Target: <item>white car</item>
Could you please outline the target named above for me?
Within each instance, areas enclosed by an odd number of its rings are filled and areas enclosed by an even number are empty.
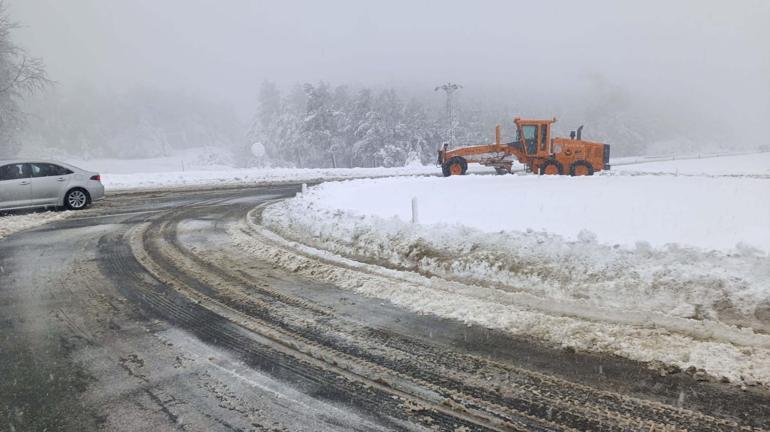
[[[71,210],[83,209],[93,202],[104,198],[104,188],[99,174],[83,170],[73,166],[59,162],[31,160],[14,160],[4,161],[0,160],[0,210],[10,210],[41,207],[65,207]]]

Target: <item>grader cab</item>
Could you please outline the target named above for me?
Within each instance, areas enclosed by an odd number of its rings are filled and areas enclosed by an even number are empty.
[[[592,175],[598,171],[610,169],[609,161],[610,145],[582,140],[582,126],[570,134],[570,138],[551,137],[551,125],[556,122],[556,118],[548,120],[524,120],[517,117],[514,121],[516,126],[516,136],[514,141],[507,143],[501,143],[500,126],[496,128],[495,144],[468,146],[450,150],[446,144],[439,151],[438,162],[445,176],[466,174],[469,163],[478,163],[482,165],[494,167],[498,174],[511,173],[514,161],[527,166],[531,172],[542,174],[573,175]]]

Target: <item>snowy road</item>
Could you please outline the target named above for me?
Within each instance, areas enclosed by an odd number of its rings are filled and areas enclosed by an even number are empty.
[[[318,281],[306,272],[282,270],[270,259],[247,254],[233,241],[232,230],[249,230],[242,221],[253,208],[267,200],[295,195],[298,185],[175,192],[148,192],[118,195],[79,215],[0,239],[0,430],[108,430],[113,431],[164,430],[455,430],[735,430],[739,427],[770,428],[770,395],[760,388],[741,389],[679,371],[654,371],[644,365],[616,357],[551,349],[527,339],[449,319],[422,315]]]

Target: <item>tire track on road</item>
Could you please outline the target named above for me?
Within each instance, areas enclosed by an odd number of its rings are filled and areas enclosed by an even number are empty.
[[[385,373],[395,374],[399,379],[416,381],[418,386],[429,388],[438,393],[453,395],[459,408],[465,406],[475,409],[513,412],[512,417],[555,418],[568,425],[572,424],[581,429],[606,430],[624,430],[628,428],[650,430],[663,430],[677,424],[681,430],[697,425],[699,430],[732,430],[740,426],[733,422],[659,404],[631,399],[619,395],[598,393],[589,388],[585,388],[545,377],[537,377],[535,387],[521,387],[520,392],[542,397],[539,403],[531,397],[519,399],[518,403],[476,390],[477,394],[473,396],[438,386],[404,372],[404,367],[383,371],[378,359],[366,358],[365,353],[345,352],[345,347],[321,345],[318,341],[329,342],[329,340],[306,332],[292,334],[291,326],[263,313],[271,308],[268,303],[251,300],[251,307],[243,308],[250,303],[247,296],[231,297],[222,294],[223,290],[216,287],[245,285],[276,301],[317,314],[324,311],[302,299],[291,297],[262,286],[254,286],[240,276],[200,259],[176,243],[176,224],[190,215],[187,211],[178,211],[171,217],[145,227],[140,234],[132,233],[132,247],[140,262],[158,278],[198,302],[223,314],[233,312],[233,321],[245,326],[248,320],[258,320],[258,329],[268,328],[279,332],[280,337],[287,337],[311,348],[299,352],[304,355],[308,352],[328,365],[341,357],[346,361],[360,364],[375,371],[375,375]],[[565,398],[565,389],[570,389],[574,395]],[[429,374],[425,378],[443,381]],[[511,407],[517,405],[523,412],[517,412]],[[457,388],[468,388],[462,384],[454,383]],[[548,428],[563,429],[550,423]],[[354,353],[360,357],[349,358]],[[513,370],[519,375],[524,371]],[[492,403],[488,400],[496,400],[498,404]],[[174,269],[172,276],[169,269]]]

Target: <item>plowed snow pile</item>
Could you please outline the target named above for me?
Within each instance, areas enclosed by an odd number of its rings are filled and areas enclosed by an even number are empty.
[[[417,166],[413,167],[387,168],[296,169],[292,168],[251,168],[247,169],[231,168],[219,170],[179,171],[148,173],[142,171],[126,174],[103,174],[102,180],[107,190],[112,191],[139,189],[154,189],[205,186],[250,185],[263,183],[308,182],[321,181],[327,179],[336,179],[378,177],[406,175],[435,175],[440,171],[434,166]]]
[[[439,178],[393,178],[325,183],[300,196],[270,206],[263,212],[263,224],[283,237],[329,253],[407,273],[464,284],[483,293],[484,302],[499,298],[500,305],[512,302],[553,315],[670,331],[691,340],[665,354],[666,348],[649,346],[650,339],[631,339],[592,345],[584,332],[570,326],[548,333],[551,342],[588,349],[606,350],[641,360],[705,368],[708,372],[737,380],[770,382],[770,245],[770,183],[767,179],[652,176],[541,177],[516,175]],[[466,315],[470,321],[495,325],[494,310],[476,310]],[[458,312],[423,305],[421,312],[458,316]],[[411,198],[417,197],[419,224],[411,224]],[[527,333],[526,329],[516,328],[515,333]]]
[[[296,201],[317,210],[334,212],[340,210],[356,215],[377,217],[383,220],[411,221],[411,197],[417,197],[419,222],[427,229],[436,224],[459,225],[489,233],[530,231],[560,235],[566,240],[595,240],[602,244],[635,247],[638,242],[656,247],[672,244],[725,251],[755,248],[765,252],[770,250],[770,181],[759,179],[680,177],[663,178],[654,176],[626,177],[567,177],[522,175],[518,176],[474,176],[443,178],[398,178],[328,183],[314,189],[306,196]],[[455,239],[446,239],[450,248],[462,247],[467,242],[463,235]],[[437,239],[446,237],[446,227],[437,227],[426,234]]]
[[[351,168],[238,168],[218,166],[201,167],[195,166],[185,171],[180,170],[179,161],[163,159],[149,159],[145,160],[112,160],[71,162],[77,166],[102,173],[102,181],[108,192],[125,190],[148,189],[250,185],[265,183],[310,182],[337,179],[371,178],[392,176],[439,175],[441,170],[433,165],[425,165],[415,164],[403,167]],[[475,165],[471,172],[494,172],[491,168]]]
[[[72,212],[44,212],[42,213],[38,213],[11,215],[0,215],[0,239],[16,232],[36,227],[52,221],[61,219],[69,216]]]

